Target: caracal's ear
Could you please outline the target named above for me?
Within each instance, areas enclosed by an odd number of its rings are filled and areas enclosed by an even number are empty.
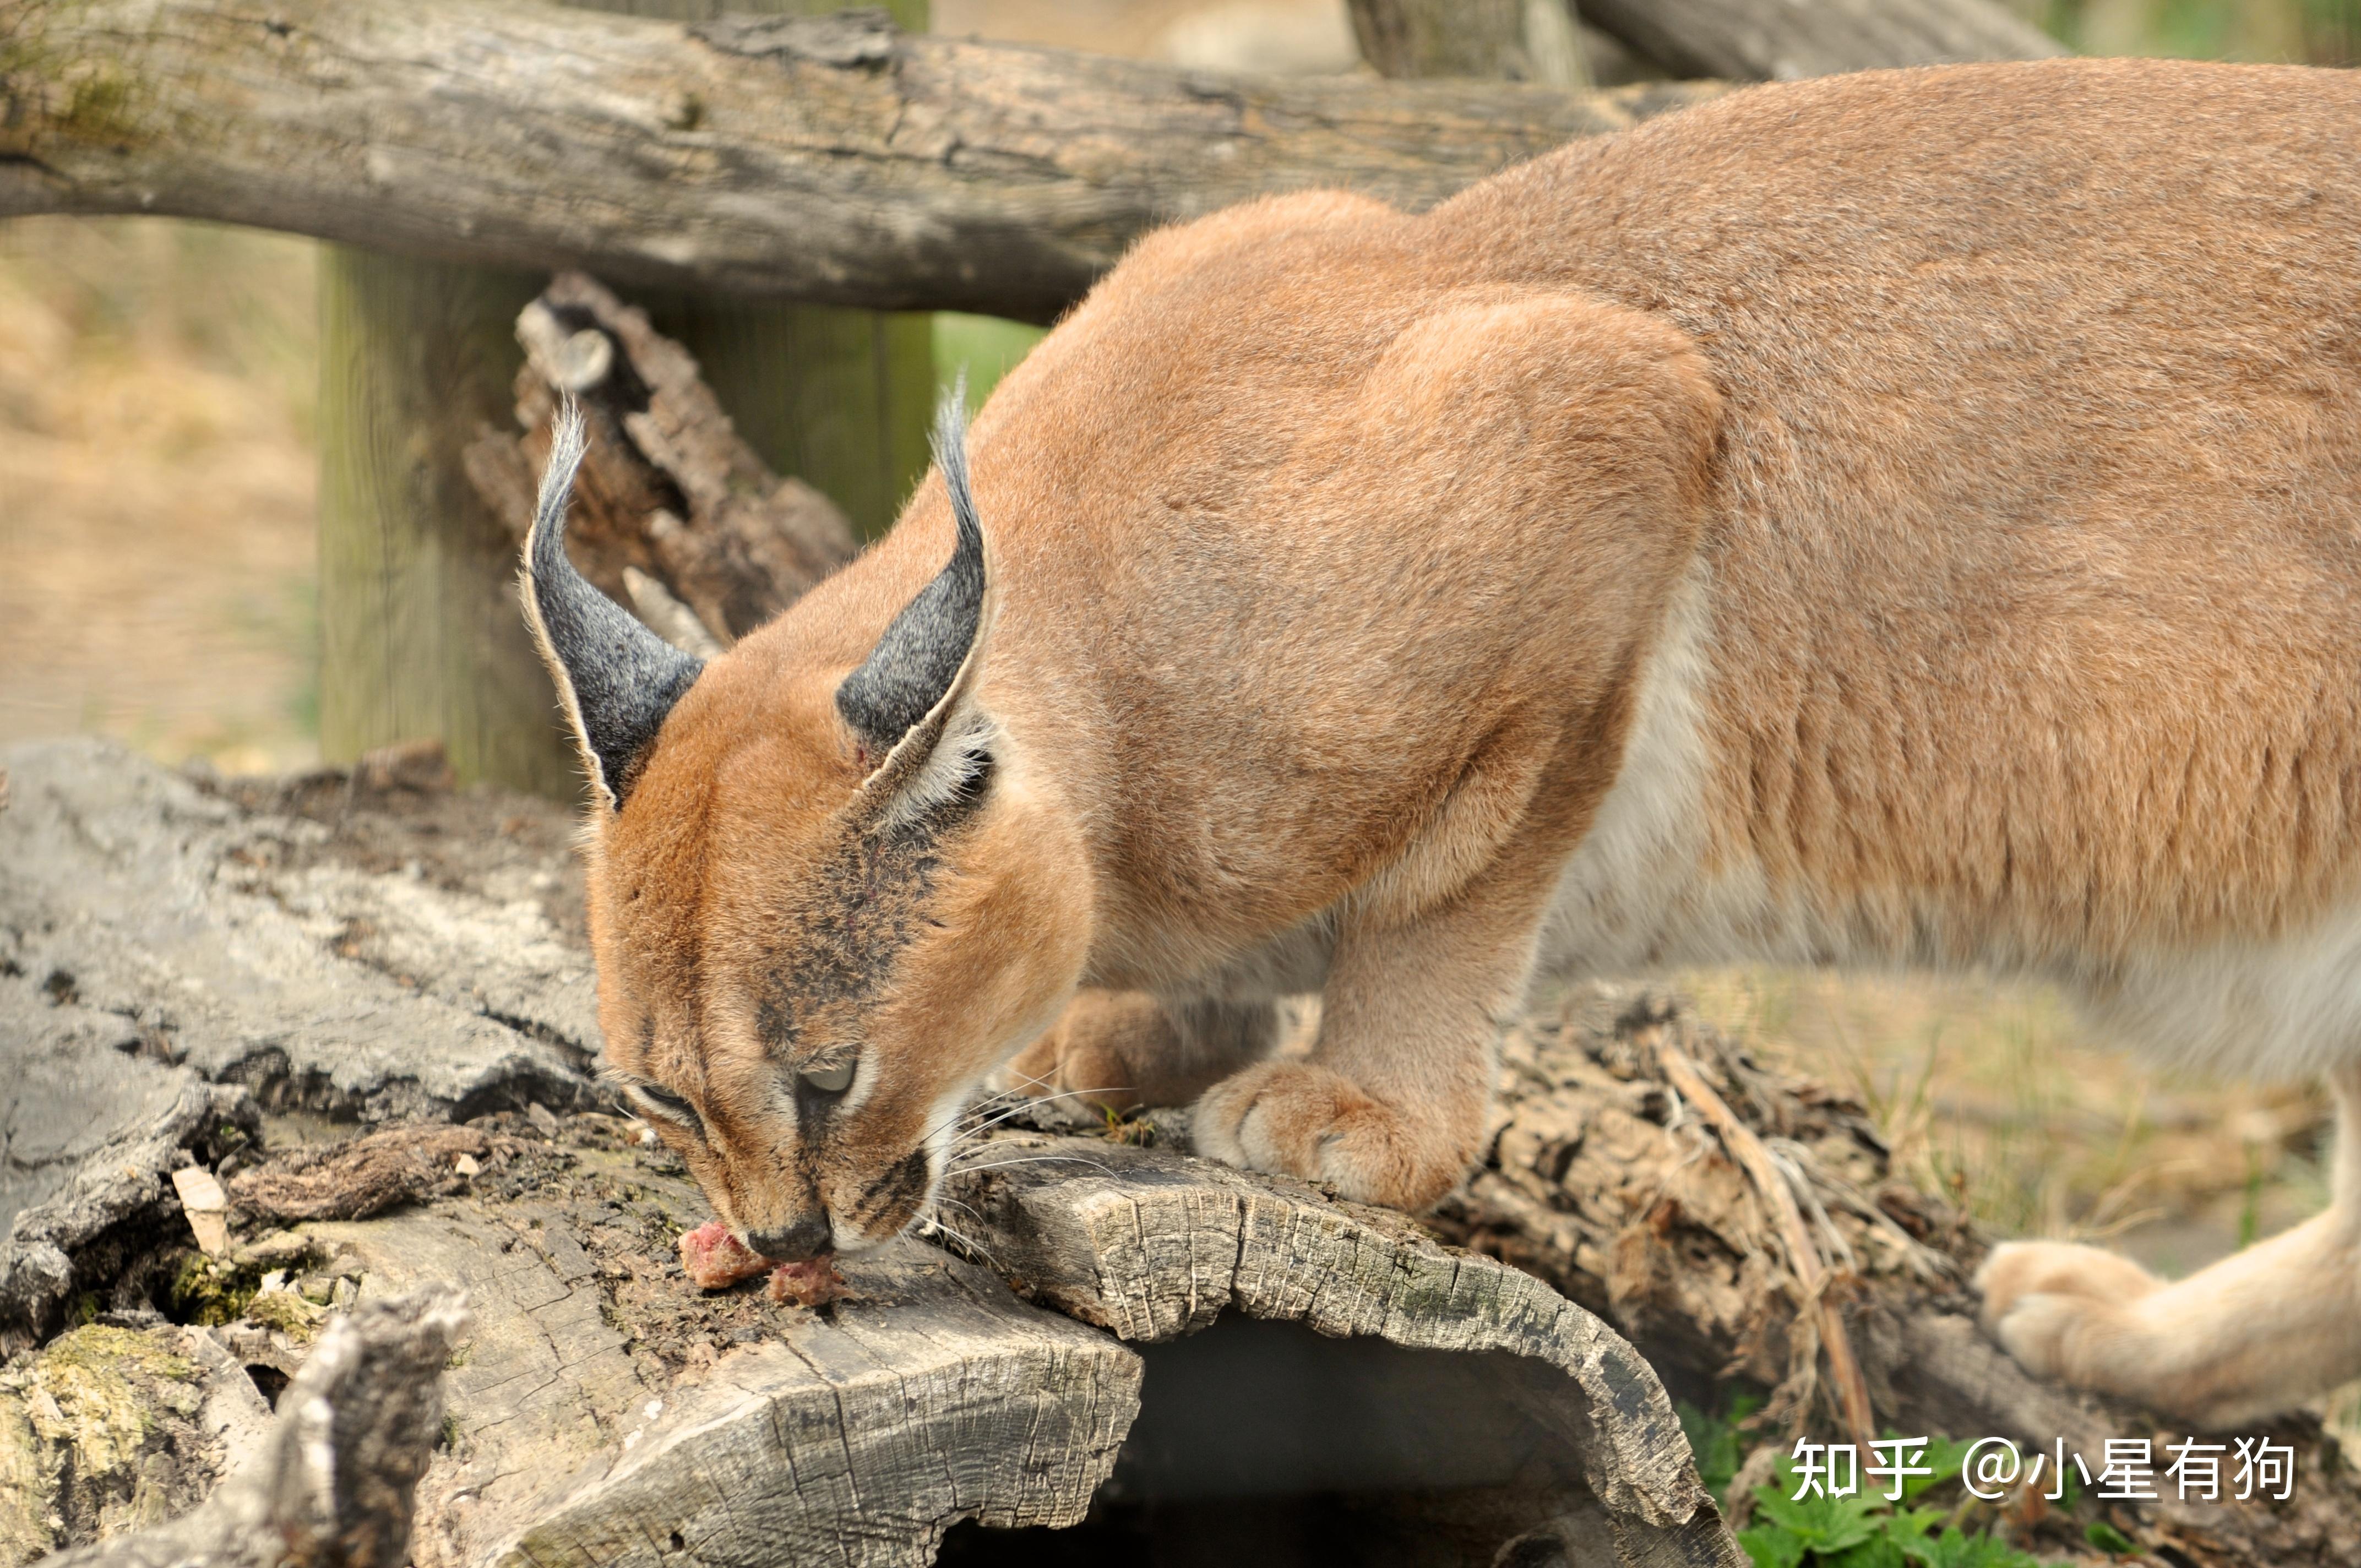
[[[527,620],[558,691],[591,782],[613,810],[619,811],[664,719],[703,667],[700,661],[671,646],[581,576],[566,556],[564,543],[567,501],[587,440],[580,413],[569,398],[554,421],[552,446],[525,550],[521,589]]]
[[[987,639],[993,601],[985,541],[970,487],[966,451],[964,376],[941,399],[931,443],[949,498],[956,535],[947,565],[894,618],[864,663],[843,680],[835,696],[837,709],[874,764],[860,789],[859,805],[866,808],[920,808],[960,789],[982,764],[986,729],[978,716],[962,711]]]

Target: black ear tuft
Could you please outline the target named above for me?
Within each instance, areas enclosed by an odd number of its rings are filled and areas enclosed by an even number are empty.
[[[949,494],[956,532],[953,554],[945,567],[895,616],[864,664],[843,681],[835,696],[840,714],[863,740],[880,753],[888,751],[934,708],[950,690],[975,641],[981,622],[986,586],[983,539],[970,488],[965,447],[964,376],[941,400],[931,441]]]
[[[672,647],[581,576],[566,554],[564,537],[570,488],[587,444],[582,418],[569,399],[554,422],[552,448],[525,552],[524,598],[527,619],[561,696],[592,780],[617,811],[667,714],[702,670],[701,662]]]

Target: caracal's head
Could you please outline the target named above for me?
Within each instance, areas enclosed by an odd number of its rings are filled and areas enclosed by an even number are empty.
[[[947,510],[955,543],[948,564],[867,647],[845,659],[784,623],[705,664],[663,642],[577,574],[563,551],[565,503],[583,443],[578,421],[561,419],[526,555],[526,610],[572,719],[595,794],[587,834],[591,929],[609,1067],[634,1107],[684,1158],[721,1217],[754,1251],[785,1261],[889,1240],[920,1213],[943,1173],[961,1112],[984,1076],[1055,1018],[1082,970],[1091,914],[1074,833],[1008,754],[1011,740],[976,696],[994,605],[984,539],[969,490],[959,409],[948,400],[936,440],[939,471],[915,505]]]

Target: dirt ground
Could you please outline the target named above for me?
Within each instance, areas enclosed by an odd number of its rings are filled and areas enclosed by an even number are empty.
[[[89,730],[119,736],[166,760],[203,759],[229,773],[300,769],[317,758],[313,423],[315,338],[313,247],[280,236],[156,221],[16,220],[0,225],[0,742]],[[1951,1191],[1996,1233],[2106,1237],[2166,1273],[2182,1273],[2314,1212],[2324,1200],[2324,1106],[2316,1091],[2205,1081],[2162,1073],[2090,1035],[2055,993],[1978,978],[1843,977],[1744,968],[1678,976],[1711,1016],[1776,1058],[1861,1092],[1906,1163]],[[1264,6],[1126,0],[937,0],[941,30],[1075,44],[1206,64],[1334,70],[1351,61],[1339,8],[1324,0]],[[2120,49],[2166,8],[2094,0],[2081,23]]]

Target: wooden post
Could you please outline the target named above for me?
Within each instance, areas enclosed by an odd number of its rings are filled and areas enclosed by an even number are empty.
[[[559,795],[578,788],[573,752],[562,735],[547,676],[526,634],[513,596],[515,538],[477,499],[459,466],[459,452],[484,422],[508,423],[511,379],[521,357],[511,323],[544,280],[527,273],[411,260],[346,247],[324,247],[321,263],[320,531],[321,746],[328,762],[349,762],[368,749],[418,737],[440,737],[458,774]]]
[[[1460,77],[1524,81],[1576,92],[1591,91],[1573,6],[1568,0],[1350,0],[1351,19],[1364,57],[1384,76],[1394,79]]]
[[[324,247],[322,260],[321,502],[322,751],[326,761],[347,763],[369,748],[426,736],[443,740],[456,775],[566,796],[579,787],[572,752],[557,725],[553,695],[515,608],[513,538],[472,492],[459,454],[486,422],[506,429],[520,353],[512,334],[516,314],[547,280],[535,274],[406,259],[346,247]],[[833,499],[864,536],[884,531],[926,464],[924,427],[935,381],[928,316],[652,293],[641,298],[659,329],[686,344],[751,445],[777,471],[803,477]],[[719,15],[721,0],[577,0],[584,7],[696,20]],[[733,0],[731,8],[776,14],[833,10],[832,0]],[[897,24],[923,31],[927,0],[892,0]]]

